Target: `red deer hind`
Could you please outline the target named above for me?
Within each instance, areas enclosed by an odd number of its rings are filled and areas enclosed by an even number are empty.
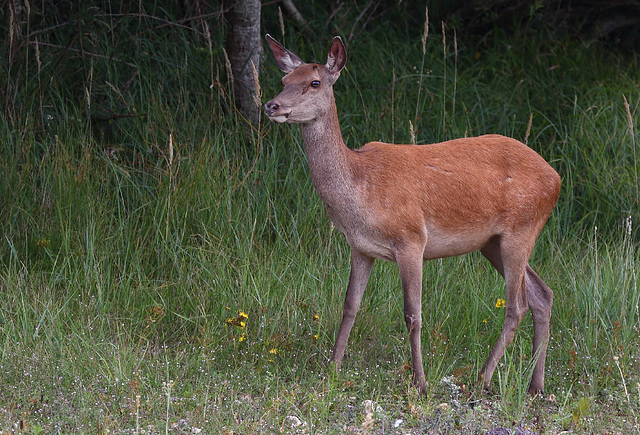
[[[282,80],[284,88],[278,96],[265,104],[265,113],[274,122],[300,123],[311,177],[332,222],[345,236],[351,248],[351,270],[344,305],[343,316],[331,358],[337,369],[341,364],[347,343],[375,258],[395,261],[399,268],[404,294],[404,315],[410,338],[414,384],[424,393],[426,386],[421,351],[421,308],[423,260],[455,256],[479,250],[506,280],[506,314],[502,332],[479,375],[480,382],[488,388],[495,369],[528,309],[532,312],[534,328],[533,348],[536,361],[529,388],[531,395],[540,392],[544,385],[544,371],[553,293],[528,264],[536,239],[558,199],[561,182],[559,175],[541,156],[517,140],[498,135],[457,139],[430,145],[398,145],[371,141],[358,150],[347,149],[341,134],[333,91],[333,86],[346,62],[346,51],[340,37],[333,38],[325,65],[306,63],[267,34],[266,39],[278,67],[286,74]]]

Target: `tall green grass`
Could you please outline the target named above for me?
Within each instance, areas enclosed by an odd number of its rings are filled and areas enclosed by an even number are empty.
[[[158,25],[150,16],[115,17],[92,12],[60,32],[39,35],[39,53],[30,44],[10,63],[1,63],[14,97],[0,123],[0,229],[0,428],[25,433],[188,432],[195,428],[209,433],[297,431],[332,433],[358,430],[480,432],[497,425],[533,427],[537,432],[631,430],[637,427],[640,372],[638,368],[638,197],[635,122],[639,98],[636,59],[595,45],[588,49],[571,40],[550,40],[544,33],[516,36],[501,35],[481,44],[458,35],[454,51],[452,29],[445,25],[446,41],[432,31],[423,54],[419,38],[412,42],[386,31],[363,36],[349,48],[349,63],[335,89],[343,133],[349,146],[357,147],[370,140],[410,142],[409,120],[414,120],[418,144],[485,133],[501,133],[525,140],[563,175],[561,201],[541,236],[530,263],[555,291],[545,401],[526,397],[533,323],[526,318],[496,375],[493,395],[480,396],[474,381],[500,331],[505,312],[495,304],[504,294],[502,280],[478,254],[425,263],[423,348],[429,393],[422,399],[411,386],[400,282],[395,264],[377,262],[351,338],[342,372],[335,374],[326,365],[339,322],[348,273],[349,247],[329,222],[309,179],[298,128],[264,123],[249,134],[238,126],[229,97],[219,29],[213,29],[210,41],[201,30]],[[268,60],[260,78],[265,99],[278,93],[280,74]],[[299,42],[292,37],[289,46],[306,58],[324,59],[324,41]],[[75,25],[85,31],[63,62],[56,61]],[[370,417],[364,400],[377,402]],[[449,391],[444,377],[458,387]]]

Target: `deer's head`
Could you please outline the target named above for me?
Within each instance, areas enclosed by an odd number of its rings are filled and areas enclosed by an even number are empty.
[[[281,79],[284,88],[278,96],[265,104],[265,113],[274,122],[304,123],[312,121],[333,108],[334,100],[332,87],[338,78],[346,62],[346,51],[341,39],[337,35],[332,41],[325,65],[305,63],[295,54],[288,50],[270,36],[266,34],[266,39],[280,70],[287,74]]]

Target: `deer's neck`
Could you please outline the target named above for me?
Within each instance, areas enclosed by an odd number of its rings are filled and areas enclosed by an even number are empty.
[[[311,178],[313,183],[321,198],[329,208],[334,208],[338,211],[351,201],[354,190],[350,155],[354,152],[346,147],[341,134],[335,102],[333,100],[330,109],[320,117],[311,122],[302,124],[302,131]]]

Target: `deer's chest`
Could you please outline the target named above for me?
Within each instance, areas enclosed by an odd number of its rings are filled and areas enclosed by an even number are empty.
[[[351,248],[359,252],[367,255],[371,257],[384,259],[392,261],[395,259],[394,249],[394,245],[391,240],[383,236],[380,230],[368,219],[363,214],[356,212],[349,212],[344,210],[339,210],[329,205],[326,205],[327,214],[336,228],[344,235]]]

